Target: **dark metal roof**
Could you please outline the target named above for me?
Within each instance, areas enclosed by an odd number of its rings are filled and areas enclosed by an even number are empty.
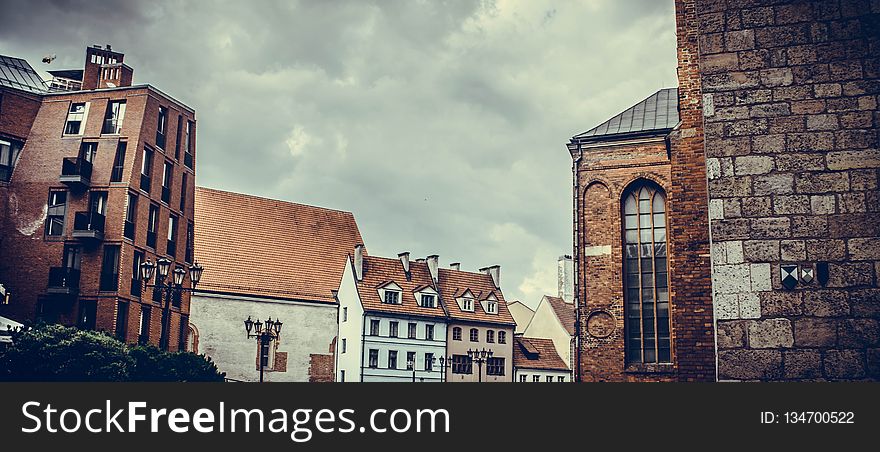
[[[74,80],[82,81],[83,77],[84,69],[73,69],[71,70],[54,70],[46,71],[50,74],[56,77],[64,78]]]
[[[572,141],[601,141],[606,139],[617,138],[633,135],[641,135],[654,131],[661,132],[671,130],[679,123],[678,104],[678,88],[673,88],[662,89],[635,105],[590,130],[572,137]]]
[[[33,68],[26,60],[18,58],[5,56],[0,55],[0,85],[33,93],[45,93],[47,90],[46,84]]]

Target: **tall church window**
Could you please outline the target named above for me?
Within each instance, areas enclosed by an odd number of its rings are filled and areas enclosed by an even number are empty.
[[[627,361],[631,363],[671,363],[670,340],[670,316],[668,282],[666,199],[663,190],[651,183],[642,182],[634,185],[625,192],[623,199],[624,229],[624,269],[626,345]]]

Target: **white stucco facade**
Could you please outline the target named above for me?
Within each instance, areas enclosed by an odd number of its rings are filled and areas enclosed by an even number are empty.
[[[563,325],[556,314],[546,296],[544,296],[535,311],[535,313],[524,332],[524,337],[529,337],[549,339],[553,341],[554,347],[562,360],[572,369],[572,337]]]
[[[329,303],[301,302],[229,295],[200,294],[193,294],[191,305],[190,322],[196,334],[194,342],[198,352],[211,358],[228,379],[243,381],[259,381],[258,357],[258,345],[255,338],[247,338],[243,321],[250,316],[253,320],[280,319],[283,323],[280,339],[277,343],[270,366],[264,372],[264,381],[291,382],[305,382],[309,381],[312,354],[333,356],[331,348],[337,333],[337,307]]]
[[[572,382],[571,373],[567,371],[536,369],[524,369],[516,368],[514,382],[523,382],[527,383],[531,382]],[[548,378],[552,379],[548,381]]]

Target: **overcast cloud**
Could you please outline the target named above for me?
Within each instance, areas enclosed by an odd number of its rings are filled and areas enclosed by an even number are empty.
[[[467,271],[493,264],[502,265],[502,287],[509,301],[520,299],[534,307],[544,293],[556,294],[556,257],[572,252],[571,160],[564,145],[571,135],[589,129],[663,87],[677,86],[673,2],[668,0],[499,1],[311,1],[121,2],[5,0],[1,6],[0,53],[25,58],[39,70],[82,67],[86,44],[111,44],[134,69],[135,83],[150,83],[197,110],[198,184],[354,212],[370,254],[392,256],[406,249],[416,257],[439,253],[442,266],[458,260]],[[51,67],[39,62],[44,54],[58,54]]]

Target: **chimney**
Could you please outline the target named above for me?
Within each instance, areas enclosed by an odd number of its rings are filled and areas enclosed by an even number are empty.
[[[362,244],[355,245],[354,260],[354,266],[355,276],[357,281],[361,281],[363,274],[363,257],[364,245]]]
[[[478,271],[491,276],[495,287],[500,289],[500,265],[495,265],[487,267],[482,268]]]
[[[398,254],[398,256],[402,264],[404,272],[408,274],[409,274],[410,270],[410,253],[408,252],[403,252]]]
[[[426,259],[424,258],[418,258],[414,261],[420,263],[425,263],[426,261]]]
[[[559,256],[557,267],[558,265],[558,297],[562,298],[567,303],[573,303],[573,299],[574,291],[573,287],[574,277],[574,269],[572,255]]]
[[[438,266],[439,262],[439,255],[429,255],[426,260],[433,282],[436,284],[439,282]]]
[[[112,51],[110,44],[103,48],[99,45],[94,45],[86,49],[86,58],[83,75],[82,84],[82,90],[91,90],[103,88],[131,86],[133,77],[133,69],[123,63],[124,57],[123,53]]]
[[[453,270],[460,270],[460,263],[456,262],[454,263],[450,263],[450,268]]]

